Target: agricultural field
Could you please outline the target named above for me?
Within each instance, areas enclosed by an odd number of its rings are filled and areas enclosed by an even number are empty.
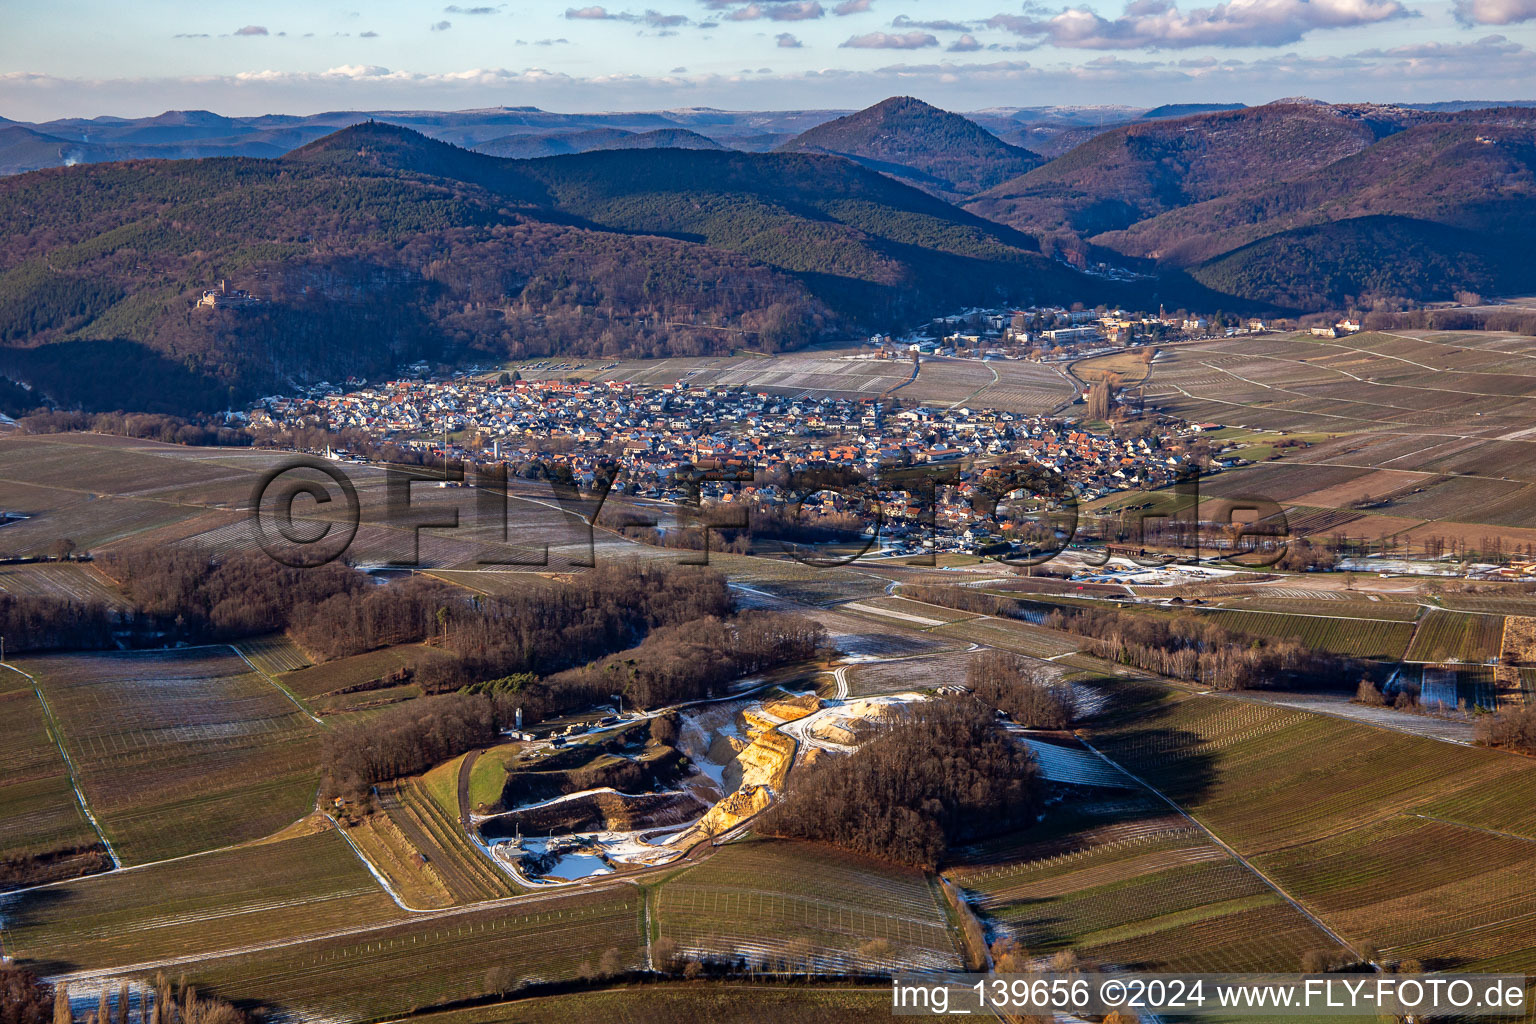
[[[471,843],[456,818],[450,815],[420,780],[405,780],[380,790],[380,803],[390,822],[404,838],[406,846],[421,853],[455,904],[502,898],[520,891],[508,876]],[[451,777],[456,783],[457,771]]]
[[[754,590],[779,599],[817,606],[858,598],[875,597],[885,594],[885,580],[863,574],[854,568],[808,565],[788,557],[772,558],[715,553],[710,554],[710,566],[727,574],[739,591],[738,597],[746,601]]]
[[[873,969],[961,969],[961,957],[948,926],[942,896],[924,872],[884,864],[827,847],[787,841],[751,839],[723,845],[701,864],[682,871],[661,885],[653,900],[659,937],[671,938],[684,955],[731,961],[740,959],[766,970],[849,972]],[[882,938],[890,944],[889,962],[875,963],[859,948]]]
[[[1285,525],[1292,536],[1304,537],[1318,535],[1327,536],[1362,518],[1363,514],[1357,511],[1296,505],[1285,509]]]
[[[945,871],[991,928],[1014,938],[1035,957],[1070,949],[1087,962],[1124,969],[1154,971],[1295,971],[1308,951],[1338,949],[1335,943],[1251,871],[1225,852],[1202,831],[1145,792],[1107,802],[1081,798],[1053,809],[1039,828],[982,844]]]
[[[1407,430],[1467,425],[1467,431],[1494,437],[1532,425],[1516,397],[1536,394],[1536,379],[1529,375],[1529,362],[1517,367],[1509,353],[1498,356],[1403,336],[1365,333],[1340,339],[1321,339],[1306,335],[1264,339],[1261,346],[1248,339],[1232,339],[1172,348],[1155,363],[1146,394],[1163,409],[1193,420],[1208,419],[1268,429],[1338,432],[1385,428]],[[1518,339],[1521,352],[1530,350],[1530,339]]]
[[[922,629],[977,617],[976,613],[956,610],[899,597],[880,597],[845,603],[841,606],[844,610],[895,620]]]
[[[76,799],[67,767],[42,706],[30,682],[18,672],[0,669],[0,863],[12,858],[50,855],[88,848],[99,848],[99,840]]]
[[[376,813],[367,816],[354,824],[350,822],[342,823],[342,835],[370,865],[386,879],[391,890],[404,905],[414,910],[442,909],[454,905],[456,901],[436,865],[423,855],[388,814]]]
[[[1039,659],[1053,659],[1074,653],[1080,649],[1074,638],[1067,634],[1012,619],[989,617],[965,620],[936,627],[931,631],[935,635],[952,639],[977,643]]]
[[[1117,352],[1107,355],[1080,360],[1071,364],[1070,369],[1073,375],[1083,381],[1096,382],[1114,374],[1122,386],[1132,387],[1142,382],[1150,374],[1150,358],[1155,354],[1150,349],[1135,349]]]
[[[1400,660],[1414,634],[1414,624],[1410,622],[1311,614],[1289,614],[1261,611],[1229,610],[1203,613],[1202,620],[1211,621],[1224,629],[1252,636],[1296,641],[1311,649],[1371,659]]]
[[[1305,596],[1264,596],[1277,588],[1266,587],[1261,590],[1243,588],[1234,596],[1224,596],[1209,602],[1215,606],[1227,609],[1243,609],[1287,614],[1323,616],[1345,619],[1360,618],[1413,624],[1421,613],[1422,606],[1415,601],[1399,600],[1385,596],[1322,590],[1305,592]]]
[[[205,955],[250,944],[321,933],[338,928],[397,920],[404,917],[340,836],[322,820],[318,826],[271,841],[145,867],[89,877],[0,900],[10,952],[50,972],[91,971],[173,957]]]
[[[317,698],[365,693],[400,684],[410,669],[426,660],[447,657],[441,650],[419,644],[393,646],[282,672],[274,675],[279,683],[302,699],[314,703]]]
[[[1500,751],[1458,746],[1306,712],[1209,696],[1179,695],[1152,689],[1106,716],[1092,738],[1110,757],[1164,792],[1358,948],[1372,945],[1429,951],[1443,969],[1477,963],[1488,931],[1501,933],[1498,949],[1536,953],[1536,939],[1509,937],[1536,895],[1536,872],[1494,865],[1496,899],[1482,903],[1457,887],[1481,885],[1482,865],[1463,856],[1475,835],[1503,834],[1499,857],[1521,859],[1536,850],[1536,812],[1522,796],[1536,780],[1536,762]],[[1370,868],[1369,848],[1377,835],[1401,837],[1381,840],[1381,869]],[[1414,863],[1439,863],[1451,874],[1415,876]],[[1422,886],[1426,897],[1409,898]],[[1444,909],[1464,905],[1467,913]]]
[[[48,596],[90,604],[103,604],[112,607],[126,606],[126,601],[113,582],[89,563],[61,563],[29,563],[0,566],[0,591],[15,596]],[[4,534],[0,532],[0,542],[4,541]]]
[[[244,640],[232,645],[257,671],[273,677],[310,667],[309,656],[291,640],[282,634]]]
[[[631,886],[534,897],[518,903],[482,909],[439,911],[400,923],[340,929],[333,935],[258,952],[207,959],[186,969],[188,979],[202,990],[235,1001],[264,1005],[289,1018],[372,1021],[401,1017],[412,1010],[483,996],[521,978],[531,983],[561,981],[638,968],[646,963],[641,894]]]
[[[125,864],[140,864],[270,836],[312,810],[317,780],[318,729],[284,692],[253,671],[228,646],[167,651],[63,654],[30,658],[17,665],[36,677],[59,725],[88,802]]]
[[[1497,615],[1457,613],[1435,609],[1426,613],[1419,623],[1405,657],[1407,661],[1433,663],[1450,662],[1482,663],[1499,657],[1505,620]]]
[[[1309,905],[1344,934],[1360,936],[1391,959],[1418,959],[1431,969],[1472,964],[1523,948],[1524,963],[1536,963],[1536,952],[1525,925],[1536,911],[1536,887],[1532,884],[1536,847],[1527,839],[1488,832],[1419,814],[1407,814],[1369,823],[1298,849],[1258,858],[1256,863],[1284,886],[1307,893]]]
[[[1477,611],[1501,615],[1536,617],[1536,596],[1518,587],[1501,587],[1491,592],[1467,593],[1445,592],[1434,598],[1440,605],[1448,609],[1462,611]]]
[[[586,379],[622,380],[668,388],[680,380],[691,386],[736,386],[771,392],[808,393],[850,397],[874,397],[893,391],[905,398],[929,404],[968,403],[1032,414],[1049,412],[1074,398],[1075,390],[1069,379],[1052,366],[1024,361],[924,358],[914,381],[911,361],[857,358],[864,353],[855,348],[822,348],[780,354],[770,359],[759,356],[685,357],[622,361],[608,369],[600,360],[586,360],[579,370],[570,367],[530,369],[530,363],[516,366],[525,378],[579,376]]]
[[[965,681],[968,663],[974,655],[958,652],[938,657],[920,657],[873,663],[852,665],[845,670],[849,696],[865,696],[915,690],[932,689]]]
[[[420,1024],[566,1024],[572,1020],[597,1021],[614,1024],[756,1024],[889,1024],[892,998],[889,987],[867,988],[690,983],[686,984],[653,984],[526,999],[498,1005],[420,1015]],[[946,1017],[918,1014],[904,1020],[935,1022]]]

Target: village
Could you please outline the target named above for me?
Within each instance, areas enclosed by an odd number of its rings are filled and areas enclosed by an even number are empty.
[[[1016,309],[975,309],[934,319],[922,327],[898,338],[888,335],[873,335],[868,342],[878,357],[897,358],[912,352],[958,358],[1023,359],[1042,361],[1072,360],[1138,346],[1256,334],[1278,329],[1282,324],[1262,318],[1160,309],[1154,314],[1107,307],[1083,308],[1080,302],[1072,308],[1048,305]]]
[[[612,496],[631,501],[675,504],[690,498],[683,467],[712,466],[720,479],[702,485],[703,501],[797,507],[806,496],[783,482],[797,472],[831,467],[872,479],[903,470],[952,471],[940,483],[972,482],[989,467],[1027,465],[1065,483],[1054,492],[1083,503],[1123,491],[1169,485],[1201,440],[1202,426],[1169,421],[1152,429],[1114,432],[1101,423],[1096,429],[1050,416],[978,408],[926,406],[891,395],[858,398],[814,393],[784,394],[744,387],[674,385],[657,387],[616,380],[528,379],[506,372],[350,386],[321,385],[306,396],[265,398],[248,416],[257,430],[300,432],[317,429],[433,459],[516,466],[566,465],[580,487],[590,487],[606,466],[618,466]],[[930,514],[917,495],[882,503],[887,524],[881,534],[897,551],[916,546],[971,552],[993,545],[1009,524],[978,524],[968,487],[940,487]],[[845,496],[827,490],[812,497],[796,514],[809,517],[845,515],[851,508]],[[361,452],[332,450],[331,457],[361,459]],[[919,532],[914,524],[927,517],[933,526]]]

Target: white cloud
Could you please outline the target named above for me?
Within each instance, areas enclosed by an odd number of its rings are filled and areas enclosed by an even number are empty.
[[[558,110],[659,109],[692,105],[754,110],[825,106],[830,94],[841,106],[860,107],[894,94],[915,95],[950,110],[979,110],[1024,94],[1040,104],[1199,102],[1214,96],[1258,104],[1280,96],[1304,94],[1339,102],[1417,102],[1501,92],[1512,82],[1536,80],[1536,52],[1500,35],[1472,42],[1392,45],[1345,55],[1278,52],[1247,59],[1231,55],[1092,55],[1087,61],[1058,58],[1036,64],[1020,59],[978,60],[973,53],[940,54],[937,47],[916,51],[947,59],[893,63],[875,69],[827,68],[747,74],[691,73],[677,68],[657,74],[578,75],[551,68],[473,68],[451,72],[416,72],[369,64],[345,64],[322,71],[252,70],[236,74],[91,78],[59,76],[32,71],[0,72],[0,94],[7,96],[6,116],[34,121],[107,113],[136,116],[196,106],[236,115],[299,109],[462,109],[515,101]],[[515,51],[529,56],[536,50],[531,40]]]
[[[611,12],[602,6],[589,6],[580,9],[567,8],[564,17],[570,20],[608,20],[641,23],[653,28],[666,29],[688,24],[689,20],[685,15],[667,15],[648,8],[642,15],[626,12]]]
[[[971,27],[963,23],[945,19],[924,21],[915,20],[905,15],[899,15],[891,21],[892,26],[898,28],[913,28],[940,31],[965,31]]]
[[[1455,0],[1454,13],[1457,20],[1468,25],[1507,25],[1536,19],[1536,0]]]
[[[431,31],[437,32],[446,31],[452,28],[452,23],[446,19],[433,24],[431,27]]]
[[[265,26],[255,25],[247,25],[236,30],[232,35],[239,36],[269,36],[269,31]]]
[[[902,49],[907,50],[938,46],[938,39],[930,33],[919,31],[913,31],[900,34],[876,32],[851,37],[839,46],[845,48],[872,49]]]
[[[845,16],[869,11],[871,7],[871,0],[843,0],[833,8],[833,13],[838,16]]]
[[[1182,11],[1169,0],[1131,0],[1123,14],[1111,21],[1084,7],[1066,8],[1057,12],[1035,11],[1021,15],[999,14],[986,24],[1059,47],[1098,49],[1176,48],[1200,46],[1277,46],[1296,42],[1311,30],[1363,26],[1415,15],[1398,0],[1232,0],[1209,7]],[[1530,0],[1471,0],[1488,3],[1534,2]]]
[[[776,21],[799,21],[819,19],[826,13],[818,0],[795,0],[791,2],[750,3],[725,15],[727,21],[747,21],[765,19]]]
[[[950,52],[971,52],[982,49],[982,44],[972,35],[968,33],[961,36],[946,49]]]
[[[801,48],[803,43],[793,34],[786,32],[778,34],[775,38],[777,47],[782,48]]]
[[[1352,54],[1351,58],[1372,59],[1429,60],[1455,60],[1500,58],[1517,55],[1526,52],[1526,48],[1502,35],[1489,35],[1474,42],[1460,43],[1431,42],[1405,45],[1384,49],[1371,49]]]

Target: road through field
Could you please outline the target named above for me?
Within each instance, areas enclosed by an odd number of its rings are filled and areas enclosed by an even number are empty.
[[[1190,822],[1230,856],[1286,901],[1304,917],[1341,947],[1358,955],[1351,944],[1310,911],[1269,876],[1244,857],[1172,799],[1146,781],[1105,754],[1079,733],[1079,738],[1088,749],[1161,800],[1181,816]]]
[[[145,975],[164,970],[205,964],[234,957],[288,949],[308,944],[369,935],[399,929],[403,924],[449,919],[504,908],[518,907],[569,898],[572,890],[566,889],[559,892],[521,895],[438,910],[416,911],[408,921],[396,920],[331,930],[297,937],[244,945],[208,953],[196,953],[131,964],[73,972],[49,978],[52,983],[78,984],[111,980],[131,975]],[[628,878],[606,884],[632,884]],[[592,884],[581,891],[608,886]]]
[[[17,673],[27,679],[42,707],[49,732],[55,743],[64,762],[70,783],[81,810],[98,836],[112,861],[115,869],[120,869],[122,865],[120,858],[92,811],[80,785],[74,763],[64,745],[63,736],[52,710],[35,677],[13,666],[0,663],[0,667]]]
[[[295,694],[271,675],[257,667],[236,644],[212,645],[227,647],[233,652],[257,675],[277,689],[302,713],[316,724],[328,729],[329,725],[310,711],[299,699]]]

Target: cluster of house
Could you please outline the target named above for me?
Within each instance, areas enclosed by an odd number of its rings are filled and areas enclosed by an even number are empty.
[[[1122,309],[1069,309],[1057,306],[1037,306],[1024,309],[983,309],[935,319],[921,329],[900,338],[880,334],[869,338],[869,344],[887,358],[912,353],[991,359],[1075,359],[1142,343],[1259,333],[1269,329],[1264,319],[1249,318],[1236,325],[1213,326],[1206,316],[1168,313],[1163,308],[1155,315],[1128,312]]]
[[[1337,338],[1360,332],[1363,324],[1357,319],[1347,318],[1338,321],[1330,326],[1315,326],[1310,329],[1311,334],[1318,337]]]
[[[636,499],[679,500],[685,493],[680,467],[710,465],[726,470],[798,470],[827,465],[851,468],[874,478],[900,467],[957,465],[969,477],[990,466],[1026,463],[1063,476],[1080,500],[1171,482],[1198,430],[1186,426],[1157,437],[1128,438],[1094,433],[1055,419],[994,410],[904,406],[890,399],[781,394],[736,387],[651,387],[624,382],[537,380],[463,377],[437,381],[401,380],[349,390],[327,385],[302,398],[268,398],[249,413],[254,426],[361,431],[375,441],[481,463],[564,462],[579,481],[592,482],[603,463],[617,461],[622,471],[615,491]],[[759,471],[756,483],[705,488],[721,500],[775,502],[791,500]],[[955,523],[954,546],[983,543],[985,533],[961,528],[968,499],[961,495],[939,500],[937,521]],[[923,513],[916,500],[886,505],[888,519],[914,519]],[[839,499],[829,495],[815,503],[806,514],[842,512]]]

